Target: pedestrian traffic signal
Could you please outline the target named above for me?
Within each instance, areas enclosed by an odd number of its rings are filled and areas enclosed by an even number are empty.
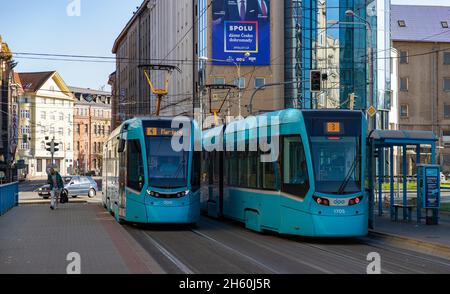
[[[320,92],[322,87],[321,82],[322,84],[322,74],[320,70],[313,70],[311,71],[310,80],[310,88],[311,92]]]

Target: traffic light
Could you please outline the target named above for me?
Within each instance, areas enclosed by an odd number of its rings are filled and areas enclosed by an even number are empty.
[[[321,86],[322,80],[322,74],[320,70],[312,70],[310,74],[310,88],[311,92],[321,92],[322,84]]]
[[[57,148],[59,145],[59,143],[57,143],[52,140],[51,142],[47,142],[46,145],[47,146],[46,150],[51,153],[53,154],[59,151],[59,148]]]
[[[50,152],[52,152],[52,143],[54,142],[47,142],[46,145],[47,146],[46,150]]]

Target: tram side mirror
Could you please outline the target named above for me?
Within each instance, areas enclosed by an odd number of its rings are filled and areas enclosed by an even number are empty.
[[[123,153],[125,149],[126,141],[125,139],[119,139],[118,152],[119,153]]]

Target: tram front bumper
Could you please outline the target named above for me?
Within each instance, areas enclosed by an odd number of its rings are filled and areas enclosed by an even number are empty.
[[[342,216],[312,215],[315,236],[322,237],[357,237],[366,236],[368,233],[368,225],[367,216],[363,214],[360,215]]]
[[[172,224],[179,223],[184,223],[188,224],[193,223],[197,223],[199,219],[200,213],[200,207],[199,203],[194,202],[186,203],[171,203],[171,201],[161,201],[163,202],[153,203],[147,204],[147,213],[148,223]]]

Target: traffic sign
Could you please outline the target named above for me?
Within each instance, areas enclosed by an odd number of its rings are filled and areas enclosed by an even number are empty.
[[[373,117],[377,112],[376,108],[374,106],[370,106],[367,110],[367,115],[368,113],[370,117]]]

